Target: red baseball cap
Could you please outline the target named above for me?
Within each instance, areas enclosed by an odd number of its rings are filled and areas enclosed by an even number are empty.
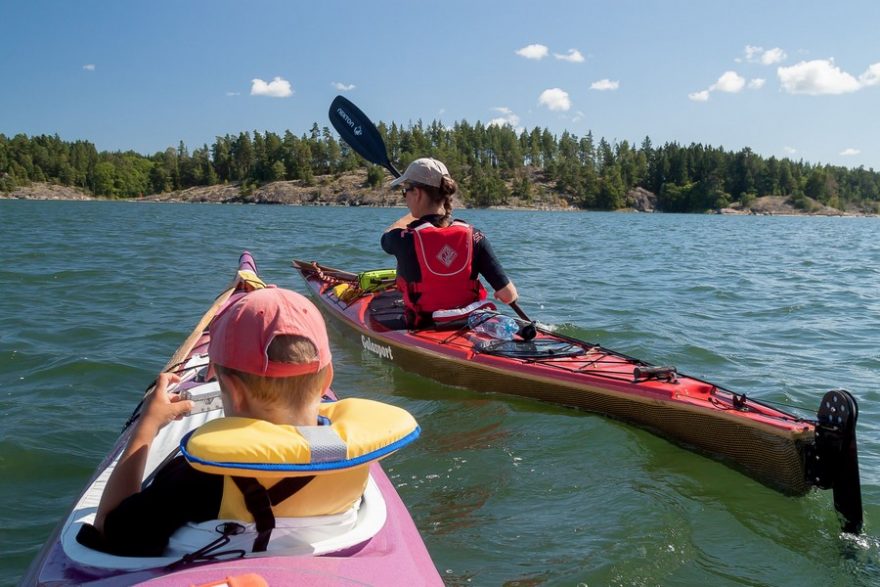
[[[252,291],[241,297],[225,309],[210,325],[209,357],[212,362],[243,372],[266,377],[287,377],[317,372],[331,363],[331,355],[325,323],[319,311],[307,298],[295,292],[280,288],[270,287]],[[317,349],[317,359],[309,363],[295,364],[270,361],[267,352],[272,340],[278,335],[294,335],[307,338]]]

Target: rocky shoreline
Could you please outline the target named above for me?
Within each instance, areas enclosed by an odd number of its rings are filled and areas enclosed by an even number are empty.
[[[115,201],[241,204],[263,204],[313,206],[329,206],[406,207],[400,192],[382,187],[377,189],[366,186],[366,173],[356,172],[340,176],[318,176],[310,186],[300,181],[281,181],[269,183],[244,192],[239,184],[194,187],[183,190]],[[877,216],[861,210],[842,211],[811,201],[813,209],[808,212],[794,207],[786,196],[764,196],[757,198],[747,209],[737,205],[714,212],[725,215],[787,215],[810,216]],[[76,188],[44,183],[34,183],[7,193],[0,193],[0,199],[47,200],[113,200],[112,198],[94,197]],[[492,207],[498,209],[561,211],[579,210],[543,185],[536,197],[527,202],[514,199],[507,205]],[[655,212],[656,195],[637,187],[626,195],[628,207],[619,211],[628,212]],[[454,208],[468,208],[460,201],[454,201]]]
[[[42,183],[34,183],[29,186],[21,187],[11,192],[0,192],[0,199],[52,200],[93,200],[101,198],[95,198],[76,188],[52,184]]]

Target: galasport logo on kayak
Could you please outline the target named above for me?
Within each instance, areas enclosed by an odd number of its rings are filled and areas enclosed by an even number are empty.
[[[358,136],[362,135],[363,131],[361,126],[356,124],[354,120],[352,120],[342,107],[337,108],[337,113],[352,129],[354,135]]]
[[[362,335],[361,338],[363,348],[376,355],[382,358],[385,358],[389,360],[393,360],[392,350],[390,346],[383,346],[378,344],[366,336]]]

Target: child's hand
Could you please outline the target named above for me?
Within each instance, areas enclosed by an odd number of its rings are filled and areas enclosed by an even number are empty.
[[[103,532],[105,519],[124,499],[140,491],[147,459],[152,443],[161,428],[175,419],[179,419],[192,409],[193,401],[183,400],[176,393],[168,394],[168,385],[180,382],[180,376],[164,372],[158,376],[153,391],[146,397],[143,411],[121,456],[108,481],[97,510],[94,525],[99,532]]]
[[[141,427],[148,426],[156,433],[163,427],[174,420],[179,420],[192,410],[194,403],[190,400],[184,400],[176,393],[170,393],[166,390],[170,384],[178,383],[181,379],[177,374],[163,373],[158,376],[154,390],[147,396],[144,412],[141,418]]]

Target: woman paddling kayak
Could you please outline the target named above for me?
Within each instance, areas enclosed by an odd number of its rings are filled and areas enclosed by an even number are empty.
[[[515,303],[518,297],[516,287],[506,274],[485,235],[462,220],[452,220],[452,197],[457,191],[457,185],[442,162],[431,158],[420,158],[412,162],[403,174],[389,185],[393,188],[401,185],[409,212],[386,229],[381,239],[382,249],[397,258],[397,284],[403,295],[407,324],[411,327],[422,327],[438,322],[457,320],[482,307],[493,307],[479,278],[483,276],[495,291],[494,298],[506,304]]]

